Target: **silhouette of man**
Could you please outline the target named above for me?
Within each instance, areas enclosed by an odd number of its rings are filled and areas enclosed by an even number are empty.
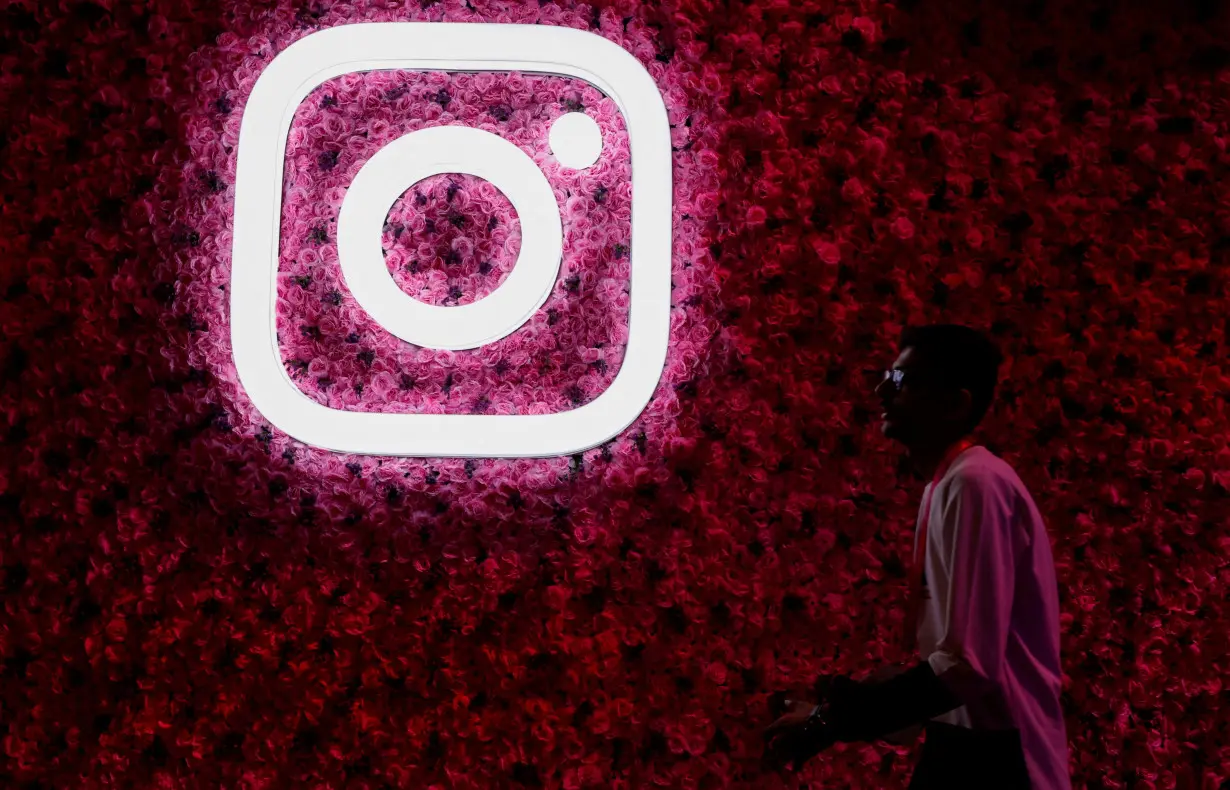
[[[881,669],[871,680],[856,682],[845,676],[817,680],[816,692],[821,704],[787,700],[787,711],[766,730],[766,758],[775,765],[791,760],[797,766],[834,743],[908,739],[922,729],[927,736],[909,787],[914,790],[968,788],[1070,790],[1067,741],[1061,701],[1060,627],[1058,593],[1051,548],[1045,526],[1034,501],[1012,467],[970,438],[991,405],[1003,357],[993,342],[979,331],[953,324],[909,328],[902,334],[898,358],[874,391],[883,403],[881,434],[905,446],[912,469],[929,483],[924,491],[915,534],[915,558],[911,568],[911,603],[903,639],[916,663]]]

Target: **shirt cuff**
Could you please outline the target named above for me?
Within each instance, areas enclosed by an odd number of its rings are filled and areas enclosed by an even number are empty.
[[[938,650],[930,654],[926,662],[945,686],[966,703],[984,698],[998,688],[994,683],[978,674],[970,664],[959,656],[949,651]]]

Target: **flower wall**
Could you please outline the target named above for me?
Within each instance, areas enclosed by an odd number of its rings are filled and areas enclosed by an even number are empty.
[[[878,432],[873,390],[905,323],[956,321],[990,330],[1007,353],[1003,384],[981,435],[1029,485],[1051,529],[1064,606],[1064,698],[1075,787],[1220,788],[1230,779],[1226,588],[1230,573],[1227,321],[1230,53],[1217,35],[1229,20],[1215,4],[706,2],[573,4],[470,2],[286,4],[159,2],[9,4],[0,25],[0,260],[0,784],[24,787],[904,787],[919,747],[839,746],[796,776],[762,773],[759,736],[773,696],[808,686],[819,672],[863,673],[894,659],[905,589],[905,562],[921,488]],[[404,459],[330,455],[275,431],[247,401],[230,360],[228,283],[236,146],[244,104],[261,69],[293,40],[336,23],[393,20],[522,22],[587,28],[632,51],[660,86],[673,130],[675,227],[670,355],[656,397],[627,432],[598,448],[563,459]],[[545,76],[388,72],[337,77],[313,92],[296,113],[287,152],[277,307],[282,361],[307,396],[340,409],[515,414],[573,409],[599,395],[618,373],[627,336],[629,177],[627,129],[612,102],[583,82]],[[484,349],[446,353],[404,345],[361,313],[337,271],[336,214],[347,183],[373,152],[407,131],[448,122],[479,126],[520,146],[544,169],[562,211],[566,246],[556,291],[523,329]],[[521,227],[507,197],[474,176],[440,175],[409,188],[388,214],[383,240],[390,272],[401,289],[429,304],[469,304],[494,291],[516,262]],[[599,123],[604,151],[588,170],[559,169],[544,143],[552,120],[583,111]]]

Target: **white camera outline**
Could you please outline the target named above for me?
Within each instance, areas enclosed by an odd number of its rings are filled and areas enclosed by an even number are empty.
[[[340,453],[419,457],[512,458],[568,456],[596,447],[623,432],[646,408],[664,372],[670,330],[672,243],[672,152],[666,107],[653,79],[635,56],[601,36],[572,28],[512,24],[396,22],[347,24],[312,33],[278,54],[257,79],[244,110],[238,144],[232,247],[231,310],[232,351],[240,384],[265,419],[298,441]],[[588,81],[616,102],[626,121],[632,169],[629,336],[622,364],[612,384],[594,400],[570,411],[535,415],[409,414],[345,411],[314,402],[294,384],[283,365],[277,336],[276,303],[285,149],[294,113],[306,97],[326,81],[348,73],[391,69],[457,72],[515,71],[575,77]]]

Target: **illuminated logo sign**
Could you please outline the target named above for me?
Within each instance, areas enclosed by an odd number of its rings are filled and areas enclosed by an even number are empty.
[[[259,76],[245,108],[239,138],[234,219],[231,296],[232,347],[240,383],[260,413],[280,430],[307,444],[342,453],[428,457],[547,457],[574,454],[608,441],[629,426],[648,404],[664,370],[670,327],[672,212],[671,144],[666,109],[653,79],[630,53],[600,36],[570,28],[502,24],[366,23],[336,27],[311,34],[282,51]],[[632,180],[629,335],[623,361],[611,386],[592,401],[568,412],[526,415],[373,413],[339,410],[317,403],[297,388],[282,364],[276,328],[276,288],[285,150],[292,119],[300,103],[323,82],[347,74],[379,70],[540,73],[584,79],[615,101],[624,116],[629,138]],[[389,332],[409,343],[430,348],[460,350],[481,347],[514,333],[546,302],[559,274],[563,241],[560,211],[547,178],[524,151],[497,135],[467,126],[436,126],[405,134],[372,156],[349,185],[338,218],[338,251],[343,278],[358,304]],[[384,261],[380,235],[388,211],[405,190],[426,177],[455,171],[488,180],[510,199],[522,223],[522,242],[515,268],[497,289],[481,301],[459,306],[430,305],[416,300],[398,288]],[[568,113],[553,123],[548,143],[564,167],[585,168],[596,159],[602,144],[597,125],[582,113]]]

